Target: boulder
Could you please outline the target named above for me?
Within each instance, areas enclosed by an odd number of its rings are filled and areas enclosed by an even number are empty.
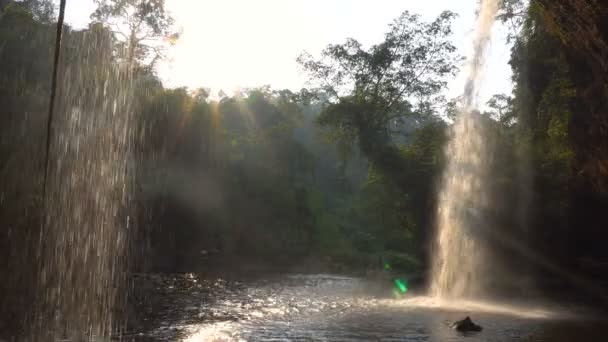
[[[465,319],[454,322],[451,326],[454,329],[461,332],[477,332],[482,330],[482,327],[476,324],[467,316]]]

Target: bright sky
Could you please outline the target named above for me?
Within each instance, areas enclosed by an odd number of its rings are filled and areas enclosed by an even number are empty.
[[[317,55],[327,44],[343,42],[347,37],[353,37],[367,46],[381,41],[389,23],[405,10],[422,15],[425,20],[433,20],[442,10],[450,10],[459,14],[453,26],[455,44],[463,56],[469,54],[475,21],[476,0],[212,0],[167,0],[167,5],[183,33],[179,41],[169,52],[169,59],[159,66],[159,75],[167,86],[209,87],[216,91],[222,89],[229,92],[238,88],[270,85],[274,88],[287,88],[298,90],[303,87],[306,77],[301,71],[295,59],[304,50]],[[506,29],[496,24],[493,41],[488,54],[484,86],[480,93],[483,102],[493,94],[504,92],[509,93],[511,89],[511,72],[508,63],[510,49],[505,42]],[[67,0],[66,21],[77,27],[85,26],[94,7],[92,0]],[[451,82],[448,96],[461,95],[464,85],[464,76],[460,76]]]

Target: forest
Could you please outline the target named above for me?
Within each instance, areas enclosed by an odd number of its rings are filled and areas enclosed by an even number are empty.
[[[129,1],[99,0],[87,29],[64,27],[58,86],[76,100],[100,89],[107,93],[120,91],[119,81],[127,78],[131,131],[123,221],[133,230],[131,272],[208,273],[276,271],[362,274],[385,266],[403,273],[428,274],[431,265],[438,188],[445,165],[445,147],[462,99],[445,98],[446,83],[462,69],[462,60],[451,40],[454,13],[444,12],[428,23],[411,12],[397,13],[383,40],[365,47],[355,38],[329,45],[317,56],[302,52],[297,61],[310,78],[309,86],[296,91],[265,86],[228,94],[207,89],[170,88],[163,85],[155,66],[178,35],[163,0]],[[565,289],[578,279],[593,279],[597,286],[608,284],[606,210],[608,203],[608,5],[598,0],[503,0],[496,20],[510,29],[513,93],[494,95],[478,114],[495,147],[490,165],[490,189],[497,202],[488,214],[496,232],[486,238],[508,241],[493,251],[513,266],[527,268],[543,276],[539,286],[548,293]],[[24,268],[37,269],[37,243],[45,219],[43,197],[48,112],[58,9],[48,0],[0,0],[0,278],[1,303],[0,316],[8,317],[33,298],[34,272],[18,272]],[[131,6],[136,15],[124,17],[120,6]],[[61,153],[61,143],[50,147],[50,157]],[[14,323],[2,320],[0,332]],[[51,170],[61,170],[60,164],[50,163]],[[149,41],[139,34],[144,31],[154,39]],[[111,28],[117,22],[124,32]],[[69,105],[60,100],[56,108]]]

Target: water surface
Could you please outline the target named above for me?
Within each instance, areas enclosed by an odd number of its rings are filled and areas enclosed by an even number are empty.
[[[527,341],[531,342],[550,341],[601,341],[605,335],[602,328],[603,320],[596,317],[583,317],[562,307],[547,308],[533,305],[500,305],[470,302],[445,303],[426,297],[404,296],[398,299],[391,296],[390,282],[371,282],[357,278],[329,275],[284,275],[240,282],[222,279],[202,279],[194,275],[175,275],[155,278],[156,291],[160,293],[153,311],[146,314],[147,326],[145,331],[131,335],[133,340],[158,341],[172,340],[193,342],[198,341]],[[485,328],[482,332],[467,334],[458,333],[449,327],[449,323],[467,315]]]

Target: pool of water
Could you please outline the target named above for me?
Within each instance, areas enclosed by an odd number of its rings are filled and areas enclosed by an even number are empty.
[[[286,275],[240,282],[221,279],[202,279],[192,275],[178,275],[156,280],[155,290],[161,292],[153,310],[145,314],[146,328],[129,336],[134,341],[182,341],[186,342],[209,341],[530,341],[602,341],[605,337],[604,320],[596,315],[588,315],[564,307],[505,304],[467,301],[447,302],[427,297],[406,294],[399,297],[391,295],[390,283],[369,282],[363,279],[330,275]],[[463,334],[450,328],[450,323],[468,315],[484,328],[482,332]]]

